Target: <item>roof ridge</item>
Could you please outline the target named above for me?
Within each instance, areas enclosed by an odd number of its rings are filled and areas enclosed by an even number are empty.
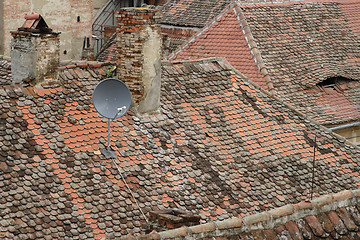
[[[264,61],[258,48],[252,33],[249,25],[246,20],[245,14],[243,12],[240,7],[239,0],[236,5],[233,8],[236,17],[243,31],[245,39],[247,43],[251,53],[252,53],[254,61],[258,68],[260,73],[264,76],[265,81],[269,91],[271,95],[275,95],[275,92],[273,84],[268,72],[264,63]]]
[[[188,237],[192,239],[199,237],[206,237],[207,235],[219,230],[230,230],[236,234],[250,232],[256,230],[260,230],[278,227],[290,221],[298,220],[307,216],[315,215],[347,206],[353,206],[360,203],[360,188],[352,190],[346,190],[336,193],[321,196],[310,201],[304,201],[293,204],[288,204],[284,206],[267,211],[243,217],[238,217],[220,221],[213,221],[203,224],[188,227],[184,226],[180,228],[157,233],[158,232],[153,232],[147,235],[149,237],[159,237],[162,239],[166,239]],[[120,239],[133,239],[132,236],[127,236]],[[156,239],[154,238],[146,238],[143,235],[141,239]]]
[[[217,62],[221,61],[222,62],[226,61],[227,62],[226,58],[220,57],[210,57],[206,58],[194,59],[190,59],[172,60],[163,60],[162,63],[164,65],[168,65],[184,63],[204,63],[213,62]]]
[[[199,37],[207,30],[213,25],[220,19],[233,7],[234,3],[234,1],[233,1],[224,9],[223,9],[221,13],[211,21],[205,25],[202,29],[187,41],[179,46],[178,48],[165,58],[168,60],[171,60],[176,56],[191,43],[197,39]]]
[[[241,0],[237,0],[237,3],[242,6],[250,7],[257,8],[255,7],[272,6],[288,6],[297,4],[320,3],[351,3],[357,1],[355,0],[274,0],[270,1],[266,0],[252,0],[255,1],[251,3],[247,2],[242,2]]]
[[[71,69],[76,68],[100,68],[104,66],[113,65],[114,65],[113,63],[109,62],[77,62],[75,63],[74,63],[62,66],[59,67],[59,70]]]

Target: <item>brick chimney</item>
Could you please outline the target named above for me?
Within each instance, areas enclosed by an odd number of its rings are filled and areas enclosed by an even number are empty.
[[[25,23],[16,31],[11,32],[13,39],[11,43],[11,63],[13,82],[18,84],[24,80],[33,84],[38,85],[46,81],[56,80],[58,77],[58,70],[60,58],[59,51],[60,44],[59,37],[59,33],[53,31],[48,26],[42,17],[38,14],[25,15]]]
[[[156,15],[157,10],[146,8],[124,8],[119,11],[117,19],[117,40],[119,56],[119,60],[117,61],[118,71],[121,80],[125,82],[129,88],[133,97],[132,101],[133,111],[140,115],[156,111],[160,105],[161,66],[161,39],[160,28],[155,25]]]

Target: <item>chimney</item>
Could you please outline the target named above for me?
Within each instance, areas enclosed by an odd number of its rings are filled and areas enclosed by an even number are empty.
[[[58,70],[60,58],[59,51],[60,44],[59,37],[59,33],[53,31],[48,26],[42,17],[38,14],[25,15],[25,23],[16,31],[11,32],[13,39],[11,43],[11,63],[13,82],[18,84],[24,80],[32,83],[32,84],[37,86],[43,82],[54,80],[58,80]]]
[[[117,64],[120,79],[124,81],[130,89],[132,96],[132,107],[134,112],[140,115],[156,111],[160,105],[161,66],[161,39],[160,28],[155,25],[157,10],[146,8],[124,8],[119,11],[117,19],[117,40],[119,56]]]

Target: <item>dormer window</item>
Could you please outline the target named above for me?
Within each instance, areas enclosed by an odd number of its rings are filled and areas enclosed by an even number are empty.
[[[336,90],[342,90],[340,86],[341,84],[349,82],[354,80],[345,77],[339,76],[335,76],[337,77],[331,77],[326,79],[321,82],[318,83],[317,86],[323,88],[332,88]]]

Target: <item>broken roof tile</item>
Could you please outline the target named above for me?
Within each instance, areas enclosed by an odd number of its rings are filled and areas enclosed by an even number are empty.
[[[359,228],[353,228],[349,232],[339,235],[334,228],[328,228],[324,221],[330,222],[330,215],[325,209],[333,209],[337,212],[341,212],[351,217],[355,216],[348,209],[355,207],[354,202],[359,201],[354,199],[354,194],[340,201],[342,205],[347,205],[347,207],[342,207],[336,202],[332,202],[326,205],[326,208],[307,209],[306,211],[290,212],[281,219],[275,219],[271,217],[264,218],[261,216],[271,215],[271,212],[278,212],[278,209],[273,209],[268,212],[255,214],[251,216],[243,218],[239,217],[230,219],[224,221],[210,222],[204,224],[170,230],[151,234],[159,236],[162,239],[185,239],[192,238],[196,239],[201,238],[220,238],[231,239],[235,238],[244,239],[288,239],[292,240],[315,239],[337,239],[341,238],[350,239],[357,239],[359,236]],[[255,221],[249,222],[244,219],[248,218],[255,219],[260,219],[260,221]],[[140,237],[144,239],[150,235],[138,235],[135,237]],[[221,226],[226,225],[226,228],[215,228],[214,225]],[[295,219],[296,221],[290,220],[288,219]],[[236,223],[242,223],[240,225]]]

